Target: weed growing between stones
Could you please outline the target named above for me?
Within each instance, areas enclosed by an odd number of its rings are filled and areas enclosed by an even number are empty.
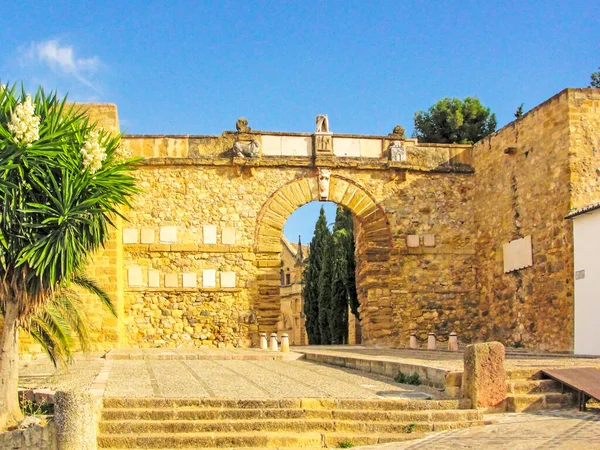
[[[338,443],[338,448],[350,448],[354,447],[354,443],[350,440],[346,440]]]
[[[415,372],[411,375],[404,374],[403,372],[399,372],[395,379],[397,383],[414,385],[417,386],[422,384],[419,374]]]
[[[40,402],[36,402],[32,400],[23,398],[19,400],[20,408],[24,416],[41,416],[50,415],[54,413],[54,407],[45,400],[41,400]]]
[[[408,434],[413,433],[415,430],[417,425],[416,422],[411,422],[411,423],[405,426],[404,428],[404,432]]]

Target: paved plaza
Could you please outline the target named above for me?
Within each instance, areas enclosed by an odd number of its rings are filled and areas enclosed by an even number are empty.
[[[382,398],[444,398],[444,394],[433,388],[397,384],[390,378],[355,370],[305,361],[296,353],[287,354],[264,352],[254,349],[201,350],[167,349],[133,349],[115,351],[107,356],[99,353],[79,356],[69,368],[55,370],[46,358],[21,362],[20,383],[22,387],[59,389],[88,388],[101,392],[104,397],[223,398],[354,398],[359,399]],[[488,426],[433,433],[423,439],[363,448],[392,449],[511,449],[600,449],[600,409],[593,408],[586,413],[572,409],[531,413],[513,413],[484,416],[493,423]],[[453,370],[462,370],[462,353],[413,351],[362,347],[322,347],[319,351],[339,355],[367,357],[375,360],[386,359]],[[506,368],[599,366],[600,358],[576,358],[553,355],[512,355],[507,356]]]

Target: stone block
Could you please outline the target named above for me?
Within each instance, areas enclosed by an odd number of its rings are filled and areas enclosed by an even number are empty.
[[[168,273],[170,274],[165,274],[165,277],[164,284],[166,288],[174,288],[178,287],[178,274],[176,273]]]
[[[203,270],[202,279],[202,286],[206,288],[212,287],[216,287],[216,270],[214,269],[205,269]]]
[[[148,286],[156,288],[156,287],[160,287],[160,271],[150,269],[152,270],[148,270]]]
[[[174,226],[167,226],[163,227],[160,227],[160,243],[165,244],[173,244],[177,242],[177,228]]]
[[[360,140],[352,138],[334,138],[334,155],[342,157],[361,157],[360,148]]]
[[[360,156],[363,158],[382,158],[382,141],[379,139],[360,139]]]
[[[153,229],[143,228],[141,231],[141,243],[144,244],[154,244],[155,238],[155,230]]]
[[[97,398],[89,392],[69,391],[57,391],[55,397],[55,412],[54,421],[56,425],[57,447],[62,450],[93,450],[97,449],[97,428],[96,419],[100,406],[101,398]]]
[[[126,228],[124,229],[123,230],[123,244],[137,244],[138,242],[138,229],[134,228]]]
[[[132,287],[137,287],[142,286],[142,268],[140,267],[132,267],[128,268],[128,285]]]
[[[203,243],[206,244],[216,244],[217,242],[217,233],[216,226],[214,225],[204,225],[203,228]]]
[[[503,402],[506,396],[506,375],[504,366],[505,356],[505,348],[500,342],[490,342],[489,343],[473,344],[469,345],[465,348],[464,359],[464,368],[462,384],[462,393],[464,398],[468,398],[472,400],[474,408],[492,408],[500,406]]]
[[[284,156],[312,156],[312,137],[288,136],[282,136],[281,141],[281,154]]]
[[[222,236],[221,240],[222,244],[227,245],[235,245],[236,239],[236,232],[235,228],[231,227],[226,227],[222,229]]]
[[[182,280],[182,284],[184,288],[196,288],[197,286],[197,277],[196,273],[183,273]]]
[[[407,235],[406,242],[408,247],[411,248],[416,248],[420,247],[419,236],[417,235]]]
[[[424,237],[424,247],[434,247],[436,246],[436,242],[435,235],[433,234],[425,234]]]
[[[234,272],[221,272],[220,274],[221,288],[235,288],[236,286],[236,273]]]

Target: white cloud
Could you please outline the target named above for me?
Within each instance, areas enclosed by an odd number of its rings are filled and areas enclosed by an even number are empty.
[[[57,75],[63,77],[74,79],[97,92],[99,91],[97,84],[94,80],[94,76],[104,65],[98,56],[94,56],[86,58],[77,56],[73,46],[69,45],[63,44],[57,39],[52,39],[44,41],[31,43],[29,47],[24,47],[19,50],[19,63],[22,69],[27,69],[38,68],[49,69]]]

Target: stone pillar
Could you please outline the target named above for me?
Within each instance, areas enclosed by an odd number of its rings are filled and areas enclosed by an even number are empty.
[[[434,333],[430,333],[428,334],[427,349],[430,350],[435,350],[436,348],[436,337]]]
[[[451,332],[448,339],[448,350],[453,351],[458,351],[458,344],[457,333],[453,332]]]
[[[55,395],[55,418],[58,450],[97,450],[97,413],[99,410],[101,399],[86,391],[57,391]]]
[[[277,334],[275,333],[271,333],[270,338],[270,346],[269,350],[274,351],[278,351],[278,347]]]
[[[418,348],[418,344],[416,335],[415,334],[411,334],[409,343],[409,347],[412,349],[416,349]]]
[[[464,357],[464,367],[462,387],[462,393],[464,398],[468,398],[472,400],[474,408],[496,408],[501,406],[506,396],[506,380],[504,364],[505,356],[505,348],[500,342],[489,342],[469,345],[465,348]]]
[[[286,353],[289,352],[289,337],[287,333],[283,333],[285,334],[282,334],[281,343],[281,351]]]
[[[267,350],[268,348],[267,336],[266,333],[262,332],[264,333],[260,333],[260,349],[263,350]]]

